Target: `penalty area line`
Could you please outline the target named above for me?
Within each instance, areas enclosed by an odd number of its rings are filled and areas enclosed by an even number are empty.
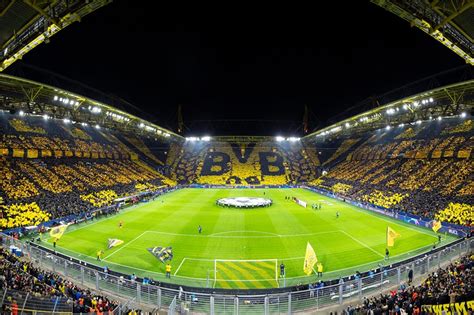
[[[365,247],[383,258],[384,258],[384,256],[376,251],[372,248],[363,242],[355,238],[343,230],[339,230],[347,236],[349,237],[361,245]]]
[[[185,262],[186,258],[183,258],[180,264],[173,275],[177,275],[177,274],[179,270],[183,264]]]
[[[145,231],[127,243],[125,244],[115,251],[111,253],[102,259],[104,260],[110,257],[126,247],[138,239],[146,233],[149,231]]]

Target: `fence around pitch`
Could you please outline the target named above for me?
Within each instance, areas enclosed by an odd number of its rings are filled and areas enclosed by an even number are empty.
[[[53,298],[41,297],[34,296],[34,295],[27,292],[10,289],[6,289],[4,290],[0,290],[0,309],[4,308],[12,310],[13,308],[17,309],[19,314],[31,314],[40,315],[55,314],[59,315],[66,314],[72,314],[73,310],[73,306],[72,301],[67,298],[58,296]]]
[[[14,245],[22,249],[23,253],[28,256],[41,267],[71,278],[78,284],[94,288],[98,291],[108,292],[128,299],[132,299],[137,303],[144,303],[158,309],[167,308],[177,296],[176,309],[190,313],[231,314],[258,314],[291,313],[311,309],[320,309],[324,307],[339,305],[352,299],[364,297],[379,293],[391,287],[398,285],[407,280],[408,270],[412,269],[415,277],[424,277],[432,270],[474,249],[474,239],[466,239],[424,255],[420,258],[400,265],[395,268],[389,268],[360,279],[350,278],[337,284],[320,288],[302,290],[277,293],[242,295],[237,295],[221,293],[205,293],[189,291],[182,291],[174,289],[144,284],[121,277],[110,275],[52,254],[42,249],[4,235],[2,238],[5,245]]]

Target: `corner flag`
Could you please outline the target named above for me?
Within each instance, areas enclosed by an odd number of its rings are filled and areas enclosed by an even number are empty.
[[[307,242],[306,252],[305,256],[304,265],[304,272],[308,275],[309,275],[313,272],[313,268],[316,263],[318,260],[315,252],[313,248],[309,242]]]
[[[50,236],[58,240],[59,239],[61,238],[68,226],[69,225],[63,224],[60,225],[52,228],[51,228],[50,232]]]
[[[432,229],[436,234],[437,232],[442,226],[441,222],[439,221],[433,220],[432,227]]]
[[[386,239],[387,237],[387,246],[391,247],[392,246],[394,245],[395,239],[396,238],[400,236],[400,234],[396,232],[396,231],[391,228],[387,226]]]

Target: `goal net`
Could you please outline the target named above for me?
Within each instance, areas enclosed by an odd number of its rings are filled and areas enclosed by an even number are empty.
[[[278,286],[278,263],[277,259],[245,260],[232,260],[214,259],[214,286],[224,288],[240,288],[244,289],[276,287]]]

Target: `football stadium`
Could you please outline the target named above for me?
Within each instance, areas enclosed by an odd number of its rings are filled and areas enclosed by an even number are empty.
[[[31,66],[28,70],[12,71],[35,47],[73,31],[78,22],[107,11],[111,1],[95,0],[87,1],[0,1],[0,134],[0,270],[0,306],[3,314],[462,314],[474,313],[474,229],[474,125],[473,20],[474,2],[371,1],[370,6],[418,29],[426,39],[468,64],[421,79],[371,100],[348,107],[326,122],[311,127],[308,105],[298,131],[269,134],[265,118],[243,121],[224,121],[229,132],[204,133],[183,122],[181,105],[170,127],[136,106],[78,82]],[[266,131],[248,135],[247,127],[255,122]],[[218,125],[223,121],[210,119],[206,124]]]

